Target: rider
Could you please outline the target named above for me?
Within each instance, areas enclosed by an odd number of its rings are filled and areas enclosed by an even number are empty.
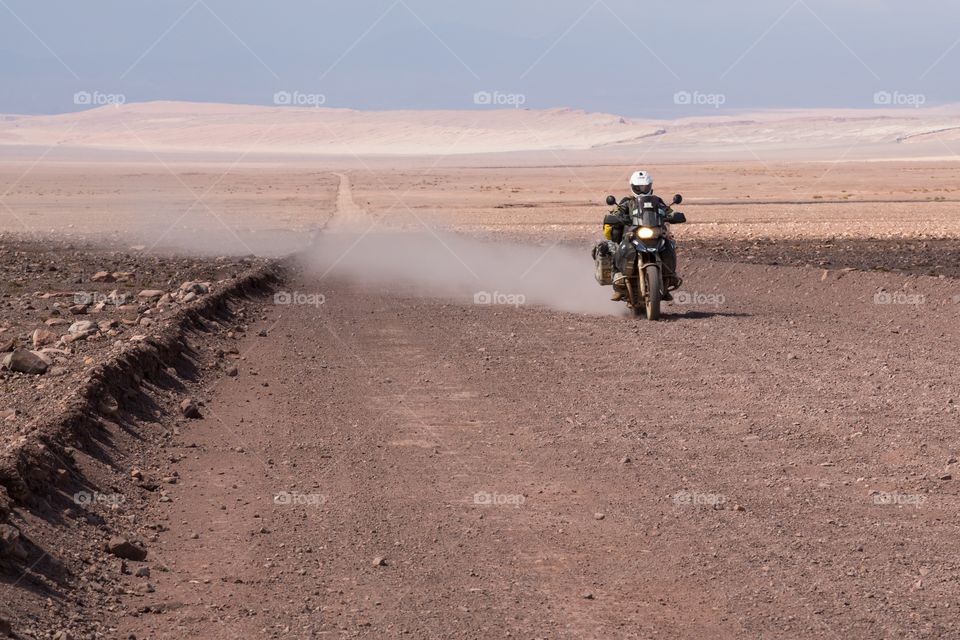
[[[638,170],[630,177],[630,185],[633,195],[623,198],[617,206],[604,220],[604,235],[610,244],[609,248],[614,255],[613,296],[611,300],[618,301],[625,297],[626,291],[625,278],[622,273],[621,262],[624,256],[618,248],[625,228],[631,224],[632,215],[638,211],[638,198],[653,198],[656,206],[666,210],[667,214],[672,214],[672,209],[660,197],[653,195],[653,179],[647,171]],[[673,299],[668,289],[679,287],[680,280],[676,272],[677,262],[674,239],[669,237],[661,256],[664,266],[664,300],[669,301]]]

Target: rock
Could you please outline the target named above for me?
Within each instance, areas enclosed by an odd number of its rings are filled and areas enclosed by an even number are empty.
[[[116,281],[117,279],[112,273],[104,271],[99,271],[90,278],[91,282],[98,282],[111,283]]]
[[[147,551],[140,546],[122,537],[116,536],[109,540],[105,548],[108,553],[122,559],[136,561],[142,561],[146,559],[147,555]]]
[[[602,520],[606,517],[604,513],[599,513],[599,512],[594,514],[594,519],[600,521],[598,520]]]
[[[628,456],[624,456],[620,461],[621,464],[628,464],[632,462],[632,459]]]
[[[238,376],[239,372],[239,371],[237,366],[229,366],[226,370],[226,374],[227,376],[234,377]]]
[[[132,280],[136,277],[134,272],[113,272],[112,275],[116,282],[127,282]]]
[[[135,577],[148,578],[152,575],[149,567],[139,567],[135,573]]]
[[[6,409],[4,410],[0,410],[0,420],[7,422],[14,422],[19,413],[18,409]]]
[[[581,594],[581,598],[584,599],[589,600],[593,600],[595,595],[591,592],[585,592]]]
[[[939,475],[939,480],[946,481],[952,480],[952,474],[946,473],[942,473],[944,474]]]
[[[85,304],[78,304],[71,306],[67,310],[73,315],[84,315],[88,313],[89,305]]]
[[[28,558],[28,553],[21,540],[19,529],[11,525],[5,524],[0,524],[0,556],[7,555],[22,560]]]
[[[181,402],[180,407],[181,412],[184,417],[192,419],[198,419],[202,417],[198,402],[190,397]]]
[[[63,376],[67,373],[67,369],[62,366],[54,366],[48,369],[47,375],[57,377]]]
[[[138,298],[142,300],[152,300],[156,301],[157,300],[164,296],[165,292],[161,290],[143,290],[138,294]]]
[[[189,303],[193,301],[197,298],[197,294],[193,292],[190,292],[183,296],[181,300],[182,303]]]
[[[41,375],[47,372],[49,365],[43,358],[31,351],[19,349],[11,353],[3,359],[3,365],[10,370],[28,374]]]
[[[59,630],[53,635],[53,640],[74,640],[74,635],[67,630]]]
[[[746,511],[745,507],[742,506],[738,504],[733,506],[733,510],[739,512],[744,512]]]
[[[197,295],[209,293],[210,287],[210,283],[204,283],[188,281],[183,283],[180,287],[180,290],[186,293],[193,293]]]
[[[378,567],[380,567],[387,566],[387,562],[386,558],[382,557],[377,557],[373,559],[373,566]]]
[[[31,337],[32,342],[35,348],[37,348],[55,343],[59,340],[59,335],[47,329],[36,329],[33,333]]]
[[[49,318],[43,322],[48,326],[61,326],[70,324],[69,320],[57,317],[53,318]]]
[[[10,352],[14,350],[15,344],[15,339],[8,339],[6,340],[0,340],[0,353],[5,352]]]
[[[12,626],[10,622],[4,619],[0,619],[0,634],[4,635],[8,637],[16,637],[13,631]]]
[[[94,333],[98,330],[98,326],[95,322],[87,320],[77,321],[70,325],[68,332],[73,335],[88,335]]]

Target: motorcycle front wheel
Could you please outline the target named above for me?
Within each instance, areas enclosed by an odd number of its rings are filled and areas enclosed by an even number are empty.
[[[649,266],[643,271],[647,292],[645,303],[647,319],[653,321],[659,320],[660,316],[660,312],[662,285],[661,275],[659,266]]]

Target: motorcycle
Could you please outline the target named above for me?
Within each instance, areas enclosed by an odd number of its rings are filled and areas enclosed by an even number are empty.
[[[629,308],[638,316],[645,313],[648,320],[659,320],[661,313],[661,302],[666,291],[664,281],[664,266],[662,253],[671,239],[667,224],[681,224],[686,222],[685,214],[678,212],[669,213],[667,208],[658,206],[659,199],[649,196],[637,198],[637,209],[631,212],[630,223],[624,227],[622,239],[613,238],[618,244],[617,254],[621,259],[621,281],[609,283],[626,288],[626,301]],[[605,220],[605,224],[623,224],[616,214],[611,214]],[[680,205],[684,199],[678,194],[673,197],[673,206]],[[617,204],[615,196],[607,196],[607,205],[613,206]],[[597,280],[601,281],[601,267],[598,259]],[[679,287],[678,281],[671,289]]]

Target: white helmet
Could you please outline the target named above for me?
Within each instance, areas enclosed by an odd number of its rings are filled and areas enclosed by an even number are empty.
[[[648,172],[640,170],[633,173],[630,180],[630,185],[632,190],[635,195],[649,195],[653,193],[653,181],[651,176]]]

